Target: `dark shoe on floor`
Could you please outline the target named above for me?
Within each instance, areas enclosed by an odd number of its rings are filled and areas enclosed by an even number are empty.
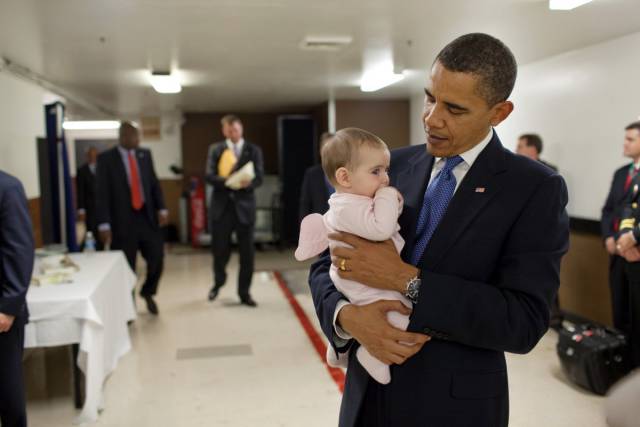
[[[148,311],[152,314],[154,315],[158,315],[159,311],[157,305],[153,299],[153,297],[149,295],[148,295],[143,296],[143,297],[146,303]]]
[[[212,287],[208,295],[208,300],[210,301],[214,301],[217,297],[219,293],[220,287],[215,286],[213,287]]]
[[[242,305],[246,305],[250,307],[257,307],[257,303],[249,296],[245,297],[242,297],[241,299],[241,303]]]

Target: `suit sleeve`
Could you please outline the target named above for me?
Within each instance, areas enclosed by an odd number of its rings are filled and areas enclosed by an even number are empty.
[[[219,150],[217,146],[213,145],[210,149],[207,161],[205,178],[206,182],[213,186],[215,190],[230,190],[224,185],[226,180],[227,179],[218,175],[218,165],[222,150]]]
[[[110,213],[111,213],[110,207],[112,202],[111,197],[111,183],[109,179],[109,172],[108,156],[109,152],[106,152],[98,157],[98,161],[96,179],[96,219],[98,225],[111,223]]]
[[[299,207],[299,221],[302,221],[308,214],[312,213],[311,205],[311,201],[310,178],[310,169],[306,169],[302,182],[301,189]]]
[[[154,206],[157,211],[167,209],[165,204],[161,186],[156,174],[151,152],[148,152],[148,157],[150,165],[151,177],[150,175],[151,189],[151,194],[153,198]]]
[[[548,328],[550,306],[559,286],[560,261],[568,248],[569,226],[565,207],[568,200],[566,185],[560,175],[552,175],[540,184],[512,228],[503,246],[501,257],[489,283],[466,280],[457,276],[434,273],[427,270],[421,272],[422,283],[418,301],[412,314],[409,330],[426,333],[445,340],[450,340],[474,347],[524,354],[532,350]]]
[[[85,187],[86,183],[85,184],[85,179],[82,168],[78,170],[76,177],[76,205],[77,203],[76,209],[78,210],[86,208],[85,193],[86,189]]]
[[[261,148],[253,144],[253,159],[255,172],[255,176],[250,185],[244,191],[255,189],[262,185],[264,176],[264,172],[263,155]]]
[[[0,261],[5,283],[0,283],[0,312],[6,314],[14,316],[21,314],[26,303],[26,296],[33,268],[34,256],[34,243],[32,231],[32,226],[28,210],[26,198],[22,185],[16,183],[6,190],[0,204]]]
[[[336,347],[336,342],[345,341],[336,334],[333,324],[336,307],[339,301],[343,300],[348,301],[346,297],[337,290],[330,277],[329,272],[331,261],[328,249],[318,261],[311,266],[309,278],[309,283],[316,312],[323,332],[336,353],[344,353],[351,345],[353,340],[347,341],[345,345],[341,347]]]
[[[617,174],[614,174],[610,189],[605,204],[602,209],[601,224],[601,233],[603,240],[605,240],[610,237],[615,237],[615,233],[613,225],[614,219],[614,189],[615,187]]]

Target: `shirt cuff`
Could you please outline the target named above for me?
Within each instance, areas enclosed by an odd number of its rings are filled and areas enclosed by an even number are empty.
[[[167,209],[161,209],[157,212],[161,215],[164,216],[168,216],[169,212],[169,210]]]
[[[334,330],[336,334],[334,343],[338,347],[342,347],[346,345],[353,337],[345,331],[337,324],[337,320],[340,310],[351,303],[346,300],[340,300],[337,304],[334,314],[333,323]]]
[[[81,215],[86,213],[86,210],[84,209],[78,209],[77,212],[77,214]]]
[[[103,224],[99,224],[98,229],[100,231],[109,231],[111,230],[110,225],[109,223],[101,223]]]

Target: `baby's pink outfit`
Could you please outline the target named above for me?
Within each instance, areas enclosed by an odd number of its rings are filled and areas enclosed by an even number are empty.
[[[300,261],[311,258],[321,253],[329,247],[328,234],[339,231],[351,233],[372,241],[384,241],[391,238],[399,254],[405,244],[399,232],[398,218],[402,210],[403,200],[399,192],[394,187],[383,187],[377,191],[373,198],[347,193],[334,193],[329,200],[329,211],[323,215],[313,213],[305,217],[301,224],[299,244],[294,256]],[[363,305],[382,300],[398,300],[411,309],[413,304],[404,296],[395,291],[377,289],[357,282],[340,278],[336,267],[331,265],[330,276],[336,288],[348,298],[350,302],[356,305]],[[357,351],[356,356],[359,362],[375,380],[382,384],[390,383],[390,367],[372,356],[362,345]],[[387,314],[390,324],[405,331],[409,322],[408,316],[392,311]],[[332,366],[347,367],[347,353],[337,357],[330,345],[327,350],[327,362]],[[333,240],[330,245],[347,245]]]

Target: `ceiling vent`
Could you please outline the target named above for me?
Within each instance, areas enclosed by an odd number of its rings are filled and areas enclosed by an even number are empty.
[[[331,51],[335,51],[339,50],[352,42],[352,36],[306,36],[300,44],[300,48],[304,50]]]

